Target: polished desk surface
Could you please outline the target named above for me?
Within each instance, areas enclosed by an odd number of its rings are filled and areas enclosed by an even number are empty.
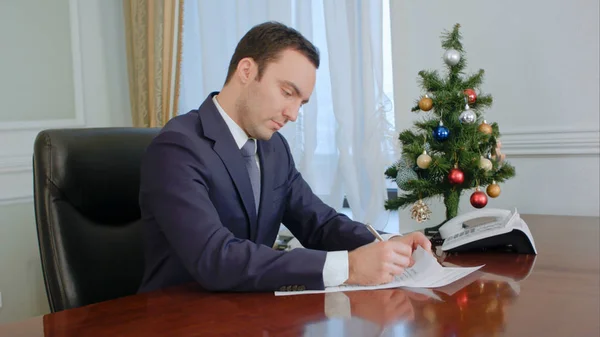
[[[0,326],[0,336],[262,336],[565,336],[600,336],[600,219],[596,217],[521,216],[529,224],[539,255],[483,254],[440,255],[441,264],[467,266],[486,265],[473,275],[443,288],[433,290],[441,300],[400,289],[276,297],[271,293],[207,293],[192,285],[123,298],[38,317],[23,321]],[[346,299],[351,311],[335,310],[341,296]]]

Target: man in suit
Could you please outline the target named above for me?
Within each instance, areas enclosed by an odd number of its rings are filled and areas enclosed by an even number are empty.
[[[171,119],[149,146],[142,162],[140,196],[146,258],[145,273],[139,291],[147,291],[189,282],[197,282],[205,289],[215,291],[263,291],[316,289],[343,284],[376,284],[389,282],[411,264],[411,254],[418,244],[430,251],[430,243],[420,232],[401,236],[384,235],[385,242],[378,242],[363,224],[351,220],[325,204],[313,193],[296,168],[287,142],[278,131],[289,121],[295,121],[300,107],[308,101],[315,84],[319,55],[315,47],[298,32],[279,23],[268,22],[252,28],[240,41],[231,60],[226,80],[221,92],[212,92],[198,109]],[[271,249],[282,222],[306,248],[284,252]]]

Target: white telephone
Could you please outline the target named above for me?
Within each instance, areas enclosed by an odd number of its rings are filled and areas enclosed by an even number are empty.
[[[537,254],[534,241],[527,225],[520,217],[516,209],[513,211],[501,209],[483,209],[459,215],[449,221],[439,228],[439,234],[444,241],[442,245],[442,250],[450,252],[483,251],[500,250],[528,254]],[[480,218],[491,218],[491,221],[474,226],[467,226],[466,223],[471,220],[475,220]]]

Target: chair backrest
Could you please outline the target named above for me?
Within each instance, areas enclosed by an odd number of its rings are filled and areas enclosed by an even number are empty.
[[[33,156],[34,200],[38,240],[45,285],[51,311],[54,312],[125,296],[136,293],[142,278],[144,266],[139,205],[138,201],[141,158],[146,148],[160,130],[155,128],[88,128],[76,129],[45,130],[39,133],[35,139]]]

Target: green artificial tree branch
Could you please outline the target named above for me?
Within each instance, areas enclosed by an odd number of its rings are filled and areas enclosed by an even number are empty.
[[[420,82],[421,87],[430,92],[436,92],[443,89],[445,85],[444,81],[439,77],[437,70],[431,70],[429,71],[421,71],[417,74],[421,77]]]
[[[463,52],[463,48],[460,42],[462,38],[460,31],[460,24],[456,23],[454,26],[452,31],[444,31],[442,35],[443,40],[442,43],[442,47],[447,50],[448,49],[454,49],[460,51],[458,52]]]
[[[483,82],[484,74],[484,70],[480,69],[476,74],[472,75],[464,81],[464,86],[467,88],[475,88],[480,86]]]

